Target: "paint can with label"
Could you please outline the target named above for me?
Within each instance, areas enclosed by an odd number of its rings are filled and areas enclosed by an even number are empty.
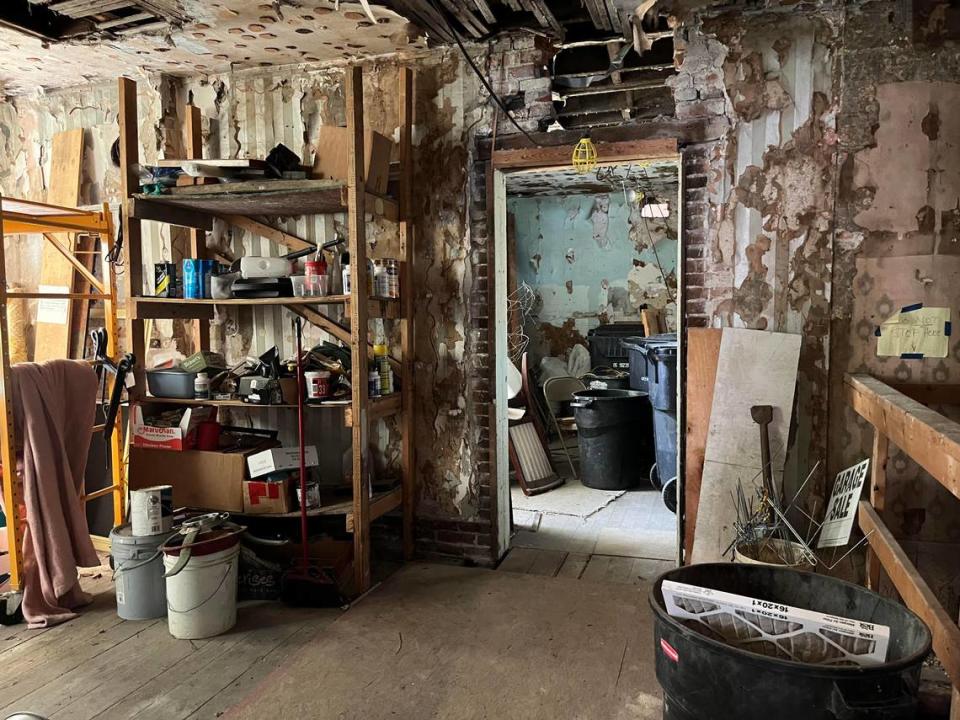
[[[172,298],[178,297],[177,267],[175,263],[164,263],[155,263],[155,296],[159,297]]]
[[[328,371],[306,371],[304,375],[308,400],[319,400],[327,397],[331,394],[330,379],[332,374]]]
[[[131,534],[136,537],[146,536],[169,532],[172,526],[173,508],[173,490],[171,485],[162,485],[131,491]]]

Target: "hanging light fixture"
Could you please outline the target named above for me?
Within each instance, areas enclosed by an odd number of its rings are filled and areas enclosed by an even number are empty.
[[[594,170],[597,165],[597,150],[588,133],[580,139],[574,148],[572,156],[572,164],[575,170],[580,174],[586,174]]]

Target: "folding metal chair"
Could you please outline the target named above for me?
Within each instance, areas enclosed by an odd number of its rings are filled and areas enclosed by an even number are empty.
[[[561,446],[570,466],[573,477],[578,480],[578,475],[569,449],[564,436],[564,431],[573,432],[577,431],[573,415],[558,415],[557,413],[564,403],[573,400],[573,393],[587,389],[585,385],[579,378],[569,377],[554,377],[546,380],[543,386],[543,392],[549,414],[559,437]]]

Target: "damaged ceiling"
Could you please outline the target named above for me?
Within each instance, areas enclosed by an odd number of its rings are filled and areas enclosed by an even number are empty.
[[[41,88],[50,89],[112,79],[122,74],[134,75],[158,72],[178,75],[224,71],[246,67],[322,62],[333,63],[426,47],[426,39],[406,19],[389,8],[332,0],[299,0],[295,2],[258,2],[245,0],[51,0],[26,4],[16,0],[0,12],[0,84],[6,94],[22,94]],[[49,19],[52,13],[60,17],[57,23],[44,25],[41,15]],[[24,14],[33,18],[36,27],[24,27]],[[55,36],[44,36],[44,28]]]

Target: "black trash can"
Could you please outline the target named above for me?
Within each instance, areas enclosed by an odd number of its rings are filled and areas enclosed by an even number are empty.
[[[590,488],[604,490],[623,490],[635,487],[646,477],[653,461],[652,433],[649,400],[646,394],[630,390],[609,390],[587,390],[574,393],[573,407],[578,433],[582,484]]]
[[[624,322],[604,324],[588,331],[587,340],[590,352],[592,368],[607,367],[624,370],[629,369],[629,358],[628,353],[621,343],[622,339],[626,337],[642,335],[644,331],[642,323],[628,323]]]
[[[781,568],[726,563],[691,565],[668,572],[658,578],[648,598],[655,615],[654,649],[657,678],[664,692],[664,720],[851,720],[906,720],[915,716],[921,665],[931,650],[931,633],[924,623],[905,607],[864,588],[823,575]],[[696,631],[696,622],[669,617],[660,591],[664,580],[676,581],[870,623],[889,625],[891,634],[887,663],[871,667],[812,664],[766,656],[735,647]]]
[[[657,370],[652,359],[648,357],[647,349],[657,345],[666,345],[676,347],[677,343],[677,333],[665,333],[648,337],[634,336],[624,338],[621,342],[628,355],[629,361],[630,388],[644,392],[649,392],[648,380]],[[652,379],[656,382],[659,378],[659,374]],[[674,379],[674,390],[676,385]]]

